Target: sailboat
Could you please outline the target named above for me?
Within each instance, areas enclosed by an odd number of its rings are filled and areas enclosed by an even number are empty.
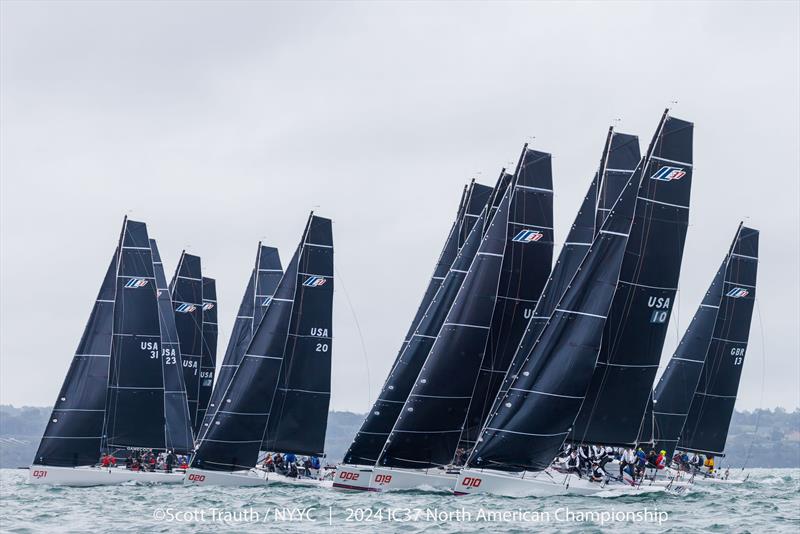
[[[330,392],[332,337],[333,258],[332,224],[330,220],[317,216],[311,212],[299,245],[286,269],[241,361],[235,371],[206,432],[200,440],[184,481],[188,485],[206,485],[247,486],[262,485],[280,476],[256,468],[263,443],[269,443],[269,451],[323,456]],[[318,481],[304,479],[310,484]]]
[[[162,340],[170,338],[160,314],[157,268],[145,223],[125,219],[118,245],[104,278],[88,322],[56,402],[29,473],[30,483],[85,486],[119,483],[129,481],[179,483],[184,475],[180,473],[135,471],[116,467],[95,467],[102,453],[116,453],[144,449],[160,451],[191,446],[191,434],[188,415],[181,404],[185,397],[176,368],[180,361],[170,345],[162,346]]]
[[[747,347],[756,291],[759,231],[740,224],[730,248],[686,332],[658,382],[653,394],[653,426],[657,450],[665,450],[669,459],[675,450],[715,457],[723,457],[730,422],[736,399]],[[695,482],[741,483],[741,480],[716,478],[712,473],[677,467],[670,473]]]
[[[201,430],[200,426],[205,417],[214,385],[214,378],[216,370],[218,331],[217,317],[218,313],[216,295],[216,280],[203,276],[202,281],[202,325],[201,356],[198,392],[198,405],[195,426],[195,433],[199,434]]]
[[[630,176],[619,197],[605,218],[590,246],[529,351],[522,353],[518,351],[510,368],[514,370],[510,385],[499,393],[496,408],[485,421],[480,436],[454,486],[454,492],[458,495],[486,492],[508,495],[528,495],[543,496],[567,493],[569,477],[559,480],[545,472],[558,452],[571,428],[585,396],[601,347],[603,332],[621,270],[642,175],[637,171]],[[555,284],[559,277],[551,277],[547,285]]]
[[[258,242],[256,261],[248,281],[231,333],[225,353],[198,436],[198,440],[206,432],[211,421],[234,374],[240,363],[256,329],[268,305],[283,274],[278,249]]]
[[[184,381],[186,388],[189,410],[193,431],[197,433],[198,423],[199,401],[201,380],[200,376],[203,357],[203,281],[201,271],[201,258],[197,256],[182,251],[177,267],[170,285],[170,292],[174,306],[174,313],[181,350]]]
[[[513,178],[503,192],[497,192],[493,216],[480,237],[479,248],[467,271],[463,282],[376,464],[370,487],[379,491],[417,487],[452,488],[456,475],[450,468],[454,462],[477,382],[499,371],[492,366],[503,366],[505,343],[514,348],[524,330],[526,318],[538,298],[552,264],[552,176],[550,155],[525,147]]]
[[[456,216],[415,316],[404,339],[395,361],[377,399],[368,413],[336,472],[333,487],[338,489],[357,490],[368,490],[373,468],[404,403],[407,398],[465,275],[466,271],[477,249],[478,239],[477,235],[467,246],[467,238],[474,228],[480,224],[481,230],[491,202],[492,188],[478,183],[473,180],[462,195]],[[498,186],[508,182],[504,170],[498,180]]]

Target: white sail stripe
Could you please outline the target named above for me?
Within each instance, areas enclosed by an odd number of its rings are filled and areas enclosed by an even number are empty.
[[[679,205],[655,200],[640,196],[637,196],[637,199],[640,200],[661,205],[666,205],[664,206],[672,207],[689,210],[689,206]]]
[[[497,253],[483,252],[479,252],[475,255],[482,256],[489,256],[500,257],[500,258],[504,257],[504,254]]]
[[[516,297],[497,295],[498,300],[499,299],[510,300],[521,302],[538,303],[538,299],[524,299]]]
[[[696,394],[704,396],[706,396],[718,398],[729,398],[736,399],[736,395],[717,395],[698,391]]]
[[[265,356],[250,354],[245,354],[244,357],[248,357],[260,359],[269,359],[282,360],[282,357],[277,357]]]
[[[121,274],[117,274],[116,278],[121,279],[119,278],[126,279],[134,278],[136,279],[155,280],[154,276],[139,275],[129,274],[125,275]]]
[[[138,334],[116,333],[111,334],[115,336],[126,337],[154,337],[159,338],[162,336],[159,334]]]
[[[654,410],[653,413],[657,415],[677,416],[686,416],[689,414],[687,413],[677,413],[663,412],[659,412]]]
[[[486,330],[490,329],[490,326],[475,325],[459,323],[453,323],[447,322],[442,325],[444,326],[458,326],[465,327],[482,329],[486,329]]]
[[[240,365],[236,364],[222,364],[221,367],[237,367]]]
[[[234,415],[253,416],[269,416],[269,413],[256,413],[238,412],[222,410],[218,410],[217,414],[218,413],[221,413]]]
[[[418,431],[395,429],[393,429],[392,433],[400,433],[423,434],[438,434],[462,432],[461,428],[451,430],[436,430]]]
[[[290,299],[273,297],[271,300],[271,301],[288,302],[293,302],[293,299]]]
[[[212,442],[217,443],[261,443],[261,440],[218,440],[207,438],[203,438],[202,441]],[[236,465],[234,464],[224,464],[220,463],[220,465]],[[217,463],[215,462],[207,462],[210,463]]]
[[[579,242],[565,242],[564,245],[583,246],[591,246],[591,243]]]
[[[198,278],[181,275],[178,275],[177,278],[182,279],[194,281],[202,282],[202,278]]]
[[[309,335],[297,334],[289,333],[288,336],[299,338],[312,338],[324,340],[330,340],[333,338],[330,336],[323,336]]]
[[[330,391],[319,391],[302,389],[294,388],[278,388],[282,391],[291,392],[297,392],[313,394],[330,395]]]
[[[528,228],[538,229],[553,230],[553,228],[549,226],[537,225],[525,222],[509,221],[508,220],[508,224],[513,225],[520,226],[524,226]]]
[[[676,287],[666,287],[647,285],[629,281],[624,280],[620,278],[618,281],[618,283],[624,284],[637,287],[642,287],[650,289],[660,290],[667,291],[676,291],[679,289]]]
[[[445,278],[445,276],[433,276],[432,279],[439,280],[444,280]]]
[[[592,317],[603,319],[604,319],[608,318],[606,316],[577,311],[558,308],[556,308],[555,312],[560,312],[564,313],[575,314]]]
[[[438,337],[436,336],[429,335],[419,334],[416,333],[411,336],[413,337],[422,337],[426,338],[435,339]]]
[[[281,273],[284,272],[280,269],[267,269],[259,268],[258,271],[261,272],[277,272]]]
[[[700,307],[704,307],[716,309],[719,309],[719,306],[705,304],[701,304]]]
[[[549,193],[553,193],[553,189],[548,189],[531,186],[528,186],[517,184],[516,183],[515,188],[519,188],[525,190],[535,191]]]
[[[122,246],[122,249],[139,250],[144,250],[151,251],[151,248],[149,247],[144,247],[126,246]]]
[[[531,436],[540,437],[551,437],[565,435],[569,432],[563,432],[551,434],[544,434],[530,433],[517,431],[505,430],[492,427],[488,427],[485,429],[497,432],[510,433],[514,434]]]
[[[605,171],[608,172],[612,172],[629,174],[633,173],[635,169],[630,169],[632,170],[626,169],[606,168]]]
[[[697,363],[704,363],[704,360],[697,360],[686,358],[682,358],[673,356],[671,359],[673,360],[690,362]]]
[[[110,358],[110,355],[96,354],[75,354],[75,356],[86,357],[106,358]]]
[[[614,235],[620,236],[628,238],[629,236],[628,234],[606,230],[600,230],[599,233]]]
[[[463,270],[451,268],[450,271],[450,272],[467,273],[469,272],[467,270]]]
[[[103,437],[101,436],[49,436],[43,435],[41,439],[100,439]]]
[[[511,387],[510,390],[536,394],[547,396],[563,398],[576,399],[583,399],[585,396],[575,396],[559,394],[550,393],[534,390],[525,389],[521,388],[517,388]]]
[[[113,303],[116,301],[112,299],[97,299],[96,302],[108,302]],[[162,289],[164,288],[159,288]]]
[[[405,402],[403,401],[398,401],[394,400],[384,399],[379,398],[378,400],[381,402],[391,403],[396,404],[405,404]]]
[[[320,274],[314,273],[299,272],[296,274],[303,276],[310,276],[324,278],[330,278],[333,276],[331,275]]]
[[[183,390],[165,390],[164,393],[167,394],[178,394],[185,395],[187,391]]]
[[[318,244],[307,242],[304,244],[307,246],[311,246],[324,248],[328,248],[332,249],[334,247],[331,245]]]
[[[757,287],[754,285],[750,285],[739,282],[735,282],[726,280],[723,283],[731,285],[744,287],[754,289]]]
[[[136,390],[164,390],[164,388],[162,387],[141,387],[125,386],[121,386],[109,385],[108,387],[112,389]]]
[[[659,161],[669,163],[691,167],[694,165],[691,163],[684,162],[673,160],[668,159],[652,155],[651,154],[650,158]]]
[[[413,397],[428,398],[451,399],[470,399],[472,396],[457,396],[435,395],[429,395],[417,394],[413,393],[409,396]]]
[[[386,436],[390,435],[390,433],[372,432],[362,431],[358,431],[358,434],[360,434],[375,435]]]
[[[612,209],[610,208],[599,208],[598,206],[597,211],[612,211]]]
[[[712,336],[711,340],[715,340],[724,342],[741,344],[745,344],[747,343],[746,339],[745,341],[734,340],[716,337]]]
[[[494,373],[499,373],[504,374],[508,371],[504,370],[496,370],[488,368],[481,368],[480,371]]]
[[[731,253],[730,255],[732,256],[746,258],[746,259],[750,259],[758,261],[758,257],[751,256],[737,253]]]
[[[237,316],[237,319],[252,319],[255,317],[251,316]]]
[[[629,368],[653,368],[653,367],[657,368],[659,364],[647,365],[621,364],[604,362],[598,361],[596,365],[601,365],[614,367]]]
[[[467,213],[466,212],[464,216],[469,217],[475,218],[479,217],[479,214]]]

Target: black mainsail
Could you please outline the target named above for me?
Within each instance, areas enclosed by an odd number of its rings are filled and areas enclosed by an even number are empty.
[[[283,273],[278,250],[276,248],[263,245],[259,241],[255,264],[245,290],[231,333],[226,350],[198,437],[206,431],[223,396],[250,343],[254,332],[272,298]]]
[[[473,181],[462,201],[420,305],[391,370],[378,397],[355,436],[344,458],[344,464],[374,465],[418,374],[465,274],[464,269],[469,266],[478,246],[480,235],[476,234],[470,246],[459,246],[461,232],[467,227],[471,232],[481,218],[481,213],[485,218],[485,211],[492,189]],[[459,257],[463,267],[453,270]]]
[[[108,267],[82,336],[55,403],[34,459],[33,464],[69,467],[97,464],[100,453],[105,414],[108,379],[108,372],[113,324],[113,314],[116,291],[116,274],[119,248],[117,248]]]
[[[271,408],[289,339],[290,328],[300,326],[293,320],[298,318],[302,320],[305,302],[295,297],[299,294],[298,286],[306,282],[308,276],[299,281],[300,275],[299,265],[315,269],[325,267],[316,265],[315,258],[320,258],[320,263],[326,262],[332,250],[324,247],[316,247],[314,242],[309,240],[309,232],[316,217],[312,213],[305,228],[299,245],[289,263],[239,365],[236,369],[206,432],[200,441],[192,465],[202,469],[224,471],[232,471],[252,468],[257,462],[258,454],[265,436]],[[325,282],[313,281],[316,290],[330,282],[325,278]],[[309,336],[307,343],[316,341]],[[311,299],[316,305],[317,299]]]
[[[461,436],[461,447],[471,449],[501,385],[529,321],[532,317],[552,267],[554,234],[553,229],[552,159],[550,154],[528,149],[527,144],[522,153],[513,186],[501,274],[488,338],[471,397]]]
[[[330,397],[332,353],[332,317],[334,282],[334,255],[331,219],[311,216],[305,242],[308,253],[301,256],[298,264],[297,281],[288,334],[276,389],[272,400],[266,433],[261,445],[264,450],[323,456]]]
[[[565,439],[579,410],[595,367],[605,324],[621,269],[639,186],[640,174],[634,174],[601,228],[531,350],[526,355],[518,352],[515,358],[524,358],[515,379],[485,423],[481,436],[466,463],[471,467],[486,467],[507,471],[542,470],[549,466]]]
[[[181,348],[184,382],[186,388],[190,417],[193,427],[196,428],[198,408],[198,400],[200,388],[200,369],[202,361],[202,324],[203,320],[202,299],[203,290],[200,257],[190,254],[183,251],[173,278],[170,284],[170,292],[174,307],[175,320]]]
[[[146,225],[141,222],[126,220],[123,231],[116,276],[116,296],[113,315],[113,330],[108,382],[108,390],[103,449],[131,448],[166,449],[165,424],[165,389],[160,347],[161,333],[154,262]]]
[[[756,294],[759,235],[757,230],[740,225],[732,251],[728,257],[722,289],[722,294],[704,364],[677,447],[682,450],[715,455],[723,455],[736,398],[749,337],[750,327]],[[656,417],[662,409],[658,388],[656,394],[658,399]]]
[[[160,354],[164,384],[165,445],[167,449],[184,453],[193,450],[194,440],[183,376],[182,359],[172,303],[160,254],[155,240],[150,238],[150,246],[153,258],[158,305],[161,340]]]
[[[642,177],[636,204],[635,214],[618,285],[605,327],[603,344],[589,390],[568,439],[573,442],[625,446],[633,446],[637,440],[657,369],[677,288],[687,228],[692,174],[692,146],[693,124],[670,116],[665,110],[644,159],[637,168],[636,174]]]
[[[205,418],[213,387],[216,368],[218,332],[217,317],[218,313],[216,295],[216,285],[215,280],[207,277],[202,277],[202,355],[200,367],[200,376],[197,414],[194,424],[195,434],[199,433],[201,424]]]
[[[641,158],[638,136],[617,132],[611,126],[609,130],[603,155],[601,159],[599,174],[599,191],[597,197],[595,231],[599,230],[606,216],[613,206],[630,177],[635,170]]]

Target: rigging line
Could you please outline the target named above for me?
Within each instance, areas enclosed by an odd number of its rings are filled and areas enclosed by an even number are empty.
[[[342,277],[340,268],[334,267],[334,273],[338,278],[339,285],[342,289],[353,319],[359,339],[362,350],[367,378],[368,405],[372,400],[371,389],[371,379],[370,375],[368,354],[359,321],[358,320],[348,292],[347,291]]]
[[[754,299],[755,308],[758,316],[760,332],[761,333],[762,357],[762,367],[761,388],[758,413],[756,419],[756,423],[750,445],[749,444],[747,455],[741,469],[743,472],[751,456],[754,444],[756,439],[761,417],[763,410],[763,403],[765,387],[766,353],[763,323],[758,299]]]

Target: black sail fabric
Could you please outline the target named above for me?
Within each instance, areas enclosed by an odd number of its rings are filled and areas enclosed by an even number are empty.
[[[297,275],[298,276],[287,341],[277,386],[271,406],[267,429],[262,446],[264,450],[323,456],[330,398],[332,351],[332,317],[334,282],[334,254],[331,219],[314,216],[310,219],[305,246],[306,252],[300,258]]]
[[[460,210],[448,236],[422,301],[410,329],[378,397],[366,417],[344,457],[344,464],[374,465],[418,374],[426,356],[464,277],[464,271],[471,261],[480,242],[480,235],[476,234],[469,247],[459,247],[460,230],[467,225],[471,231],[479,221],[482,227],[481,214],[486,206],[491,188],[472,182],[464,202],[464,209]],[[465,267],[455,270],[450,269],[458,258]],[[476,219],[471,216],[474,209],[479,209]],[[475,208],[480,198],[484,203],[481,207]],[[433,294],[429,297],[429,291],[433,288]]]
[[[480,437],[467,462],[469,466],[513,471],[526,470],[542,470],[548,467],[564,442],[583,401],[600,349],[603,330],[619,275],[632,220],[640,174],[634,174],[612,210],[532,348],[519,367],[518,374],[486,422]]]
[[[632,227],[618,286],[605,328],[603,345],[587,396],[569,438],[571,442],[626,446],[633,446],[636,442],[657,370],[677,289],[687,228],[692,174],[692,123],[671,117],[665,112],[659,124],[644,161],[636,171],[642,178]]]
[[[726,257],[714,278],[694,316],[654,390],[654,403],[651,408],[654,421],[653,430],[658,450],[665,450],[671,458],[690,408],[710,344],[721,299],[726,266],[728,261]]]
[[[553,203],[551,155],[525,147],[516,174],[508,221],[508,230],[498,291],[486,348],[474,387],[461,438],[461,447],[467,449],[473,446],[490,407],[496,396],[551,271],[553,255]]]
[[[181,255],[175,274],[170,284],[170,290],[174,308],[175,320],[181,348],[184,382],[186,388],[190,417],[194,428],[197,419],[200,384],[200,369],[202,358],[202,288],[201,261],[198,256],[188,254],[184,251]]]
[[[448,313],[378,459],[378,465],[394,467],[424,468],[450,463],[457,446],[491,326],[502,265],[510,212],[511,192],[509,187],[503,197]]]
[[[300,242],[249,345],[224,394],[207,430],[199,442],[192,465],[206,470],[232,471],[252,468],[256,464],[264,435],[284,353],[286,347],[295,298],[300,258],[311,253],[306,244],[310,219],[304,231]]]
[[[154,264],[146,224],[127,220],[123,231],[116,282],[117,288],[113,317],[114,323],[110,364],[105,436],[107,449],[132,448],[166,449],[165,437],[164,378],[160,354],[161,335]]]
[[[200,377],[197,414],[194,424],[195,433],[197,434],[205,417],[212,392],[216,367],[218,334],[216,288],[215,280],[210,278],[202,277],[202,348],[202,355],[200,369]]]
[[[99,459],[104,422],[107,391],[109,359],[111,351],[112,321],[116,290],[116,277],[118,253],[117,248],[106,272],[83,333],[55,403],[34,459],[33,464],[70,467],[95,464]]]
[[[167,449],[183,453],[193,450],[194,440],[183,376],[182,361],[172,302],[166,279],[165,273],[156,241],[150,238],[150,247],[152,252],[157,293],[161,340],[160,354],[164,383],[165,444]]]
[[[486,205],[494,195],[498,188],[500,188],[501,196],[508,184],[508,176],[505,176],[505,183],[499,183],[495,188],[474,182],[472,182],[468,191],[463,216],[457,218],[459,231],[458,235],[457,250],[463,246],[473,227]]]
[[[278,250],[276,248],[263,245],[259,242],[255,265],[249,279],[234,323],[226,350],[199,434],[200,438],[209,427],[211,419],[228,387],[232,378],[242,359],[256,329],[271,300],[283,273]],[[258,284],[258,294],[255,292]]]
[[[723,455],[736,398],[747,347],[756,291],[759,231],[743,226],[740,231],[733,251],[730,255],[725,275],[723,294],[714,327],[714,331],[697,388],[678,445],[678,449],[716,455]]]
[[[602,175],[599,185],[599,191],[597,201],[595,230],[599,230],[605,218],[640,161],[641,157],[638,136],[613,131],[613,126],[609,131],[604,152],[602,157],[600,166]]]

